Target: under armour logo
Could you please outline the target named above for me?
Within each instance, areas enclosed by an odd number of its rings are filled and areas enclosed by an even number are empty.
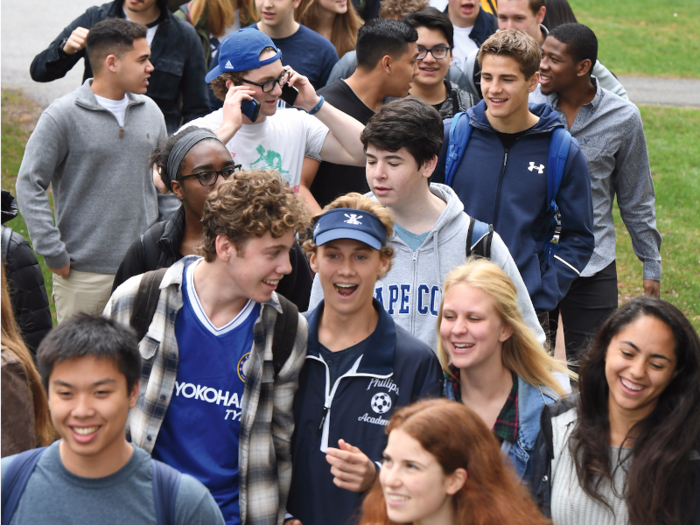
[[[230,60],[228,60],[225,66],[225,68],[229,69],[233,69],[235,67],[231,64]]]
[[[359,225],[363,224],[359,221],[363,216],[361,215],[357,216],[359,215],[353,213],[349,215],[346,212],[345,216],[349,219],[343,222],[353,225]]]
[[[541,164],[539,166],[535,166],[535,163],[531,161],[529,164],[528,170],[531,172],[536,169],[536,171],[537,169],[539,174],[543,174],[543,169],[544,171],[545,166]]]

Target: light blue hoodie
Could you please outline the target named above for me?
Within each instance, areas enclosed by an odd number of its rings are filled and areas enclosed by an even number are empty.
[[[432,193],[448,204],[423,243],[415,253],[395,232],[390,241],[395,251],[392,267],[375,285],[375,298],[380,301],[396,323],[427,344],[437,353],[437,317],[442,295],[442,287],[446,277],[454,268],[464,263],[466,258],[466,241],[470,217],[466,214],[462,203],[450,187],[440,184],[430,184]],[[508,249],[498,234],[494,233],[491,248],[491,261],[501,268],[511,279],[516,286],[518,307],[526,324],[532,329],[540,343],[545,342],[545,335],[538,320],[522,278]],[[308,310],[313,310],[324,297],[319,281],[315,277]]]

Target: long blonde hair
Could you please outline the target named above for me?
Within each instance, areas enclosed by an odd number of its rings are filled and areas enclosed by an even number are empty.
[[[230,27],[234,22],[235,15],[231,0],[191,0],[189,14],[192,25],[196,25],[202,15],[206,12],[207,31],[215,37],[219,37],[223,35],[226,28]],[[259,16],[255,7],[253,0],[238,0],[239,8],[240,23],[241,27],[245,27],[255,22],[259,21]]]
[[[330,41],[336,49],[337,53],[340,58],[349,51],[354,50],[356,45],[358,31],[363,22],[357,13],[351,1],[347,1],[347,11],[343,14],[336,14],[333,24]],[[295,11],[295,20],[315,31],[319,29],[319,19],[321,10],[323,9],[317,0],[302,0],[299,6]]]
[[[525,323],[516,303],[516,288],[508,276],[497,266],[487,259],[479,258],[470,258],[466,263],[454,269],[447,277],[443,289],[443,296],[438,315],[438,334],[443,316],[444,299],[450,289],[457,284],[464,284],[482,290],[491,298],[503,323],[511,329],[512,335],[502,344],[502,364],[508,369],[514,372],[526,382],[535,386],[539,385],[548,387],[561,396],[567,395],[551,371],[562,372],[575,380],[578,376],[569,370],[565,364],[551,357],[537,340],[531,329]],[[449,357],[443,345],[442,338],[438,336],[438,356],[444,371],[449,372]]]
[[[2,348],[17,356],[24,369],[27,380],[27,384],[33,396],[34,418],[37,440],[37,444],[48,445],[54,440],[54,429],[51,421],[46,394],[43,388],[41,380],[31,355],[22,338],[12,309],[5,272],[3,264],[1,279],[0,313],[1,337]]]

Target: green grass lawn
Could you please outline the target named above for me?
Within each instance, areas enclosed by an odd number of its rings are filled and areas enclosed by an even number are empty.
[[[578,21],[594,29],[599,41],[599,60],[617,75],[663,76],[693,78],[700,78],[700,0],[568,0]]]

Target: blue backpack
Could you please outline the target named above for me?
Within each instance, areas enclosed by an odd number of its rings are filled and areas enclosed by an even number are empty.
[[[8,467],[3,480],[1,489],[2,505],[2,525],[9,525],[29,479],[36,465],[47,448],[42,447],[25,451],[16,455]],[[153,480],[153,492],[157,521],[157,525],[174,525],[176,516],[175,505],[181,477],[180,472],[152,458]]]
[[[551,223],[552,236],[545,249],[545,258],[549,262],[558,248],[559,235],[561,230],[559,209],[556,203],[556,197],[560,187],[571,142],[571,135],[564,127],[558,127],[553,131],[548,155],[547,178],[547,198],[548,206],[546,213]],[[469,124],[469,120],[466,112],[460,112],[455,115],[451,123],[445,169],[445,184],[451,186],[457,169],[464,155],[471,133],[472,128]]]

